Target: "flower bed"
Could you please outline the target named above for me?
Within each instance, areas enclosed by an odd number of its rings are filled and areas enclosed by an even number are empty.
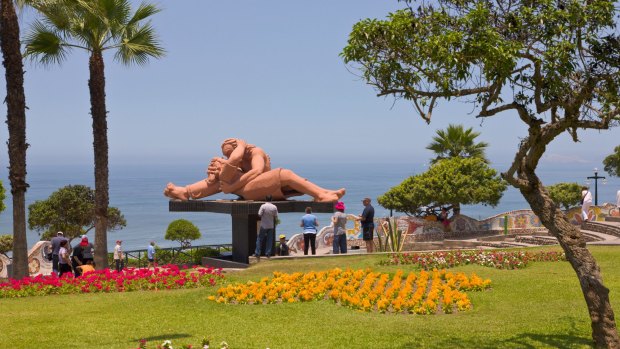
[[[535,253],[522,251],[486,251],[478,250],[476,251],[454,251],[423,253],[409,253],[393,254],[389,255],[387,260],[381,261],[380,264],[385,265],[416,265],[423,269],[428,270],[436,268],[449,268],[462,265],[473,264],[501,269],[517,269],[524,268],[532,261],[565,261],[566,259],[564,252],[546,251],[540,251]]]
[[[214,286],[218,280],[223,277],[220,269],[197,267],[191,270],[182,270],[173,264],[151,269],[126,268],[121,273],[107,269],[85,273],[82,277],[75,278],[69,274],[65,274],[61,279],[54,274],[47,276],[40,275],[33,277],[27,277],[20,280],[9,279],[8,283],[0,283],[0,298],[10,298],[58,294],[92,293],[99,292],[125,292],[143,290],[159,290],[189,288],[205,286]]]
[[[369,269],[363,270],[342,270],[338,268],[327,271],[289,274],[274,272],[273,279],[264,278],[259,282],[249,282],[245,284],[233,284],[219,289],[216,295],[208,298],[219,303],[248,304],[290,303],[317,300],[330,299],[336,303],[356,310],[398,313],[433,314],[438,312],[451,313],[471,309],[471,303],[464,291],[477,291],[489,288],[492,281],[482,279],[474,274],[468,277],[463,273],[454,273],[444,270],[422,271],[418,274],[411,272],[406,275],[399,269],[391,279],[389,274],[373,272]]]

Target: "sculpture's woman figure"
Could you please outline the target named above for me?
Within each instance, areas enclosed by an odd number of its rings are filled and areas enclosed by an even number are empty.
[[[313,197],[314,201],[325,202],[338,201],[345,193],[345,189],[333,190],[324,189],[292,172],[291,170],[279,168],[272,170],[269,157],[261,148],[251,145],[240,139],[228,138],[222,144],[222,152],[224,158],[216,157],[212,159],[207,171],[208,177],[198,182],[182,187],[169,183],[164,191],[164,195],[174,199],[186,200],[203,198],[221,192],[235,194],[247,200],[263,200],[267,195],[271,195],[274,200],[283,200],[289,197],[306,194]]]

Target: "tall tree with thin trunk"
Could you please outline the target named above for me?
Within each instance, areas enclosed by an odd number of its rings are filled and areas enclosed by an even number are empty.
[[[130,0],[41,0],[30,3],[42,17],[33,23],[32,30],[25,38],[26,56],[44,64],[60,63],[72,49],[82,49],[89,53],[89,78],[88,85],[90,93],[95,171],[95,263],[99,269],[108,267],[107,254],[108,207],[109,203],[107,115],[105,92],[104,52],[110,50],[115,51],[114,58],[124,64],[146,64],[150,57],[160,58],[164,53],[149,18],[160,11],[155,5],[142,3],[132,15]]]
[[[13,0],[0,0],[0,37],[3,62],[5,69],[6,88],[7,122],[9,133],[8,147],[9,159],[9,176],[13,205],[13,257],[12,261],[14,278],[22,278],[28,275],[28,271],[25,202],[25,194],[28,187],[26,180],[26,152],[28,145],[26,141],[26,125],[23,59],[20,49],[20,30]]]
[[[567,132],[577,142],[580,130],[590,129],[601,130],[618,124],[620,112],[620,40],[616,25],[618,11],[614,1],[502,0],[443,0],[417,2],[406,0],[404,8],[389,15],[387,20],[364,19],[355,25],[342,55],[346,62],[358,65],[366,81],[377,89],[379,95],[392,95],[411,102],[424,121],[430,122],[437,103],[442,100],[464,98],[476,105],[479,118],[493,117],[501,114],[514,117],[527,127],[528,135],[520,141],[514,160],[502,177],[519,190],[548,231],[557,238],[578,278],[591,320],[593,341],[597,347],[620,348],[614,313],[609,300],[609,289],[604,285],[598,264],[586,247],[586,241],[578,226],[573,226],[552,199],[536,173],[537,167],[548,145],[559,135]]]

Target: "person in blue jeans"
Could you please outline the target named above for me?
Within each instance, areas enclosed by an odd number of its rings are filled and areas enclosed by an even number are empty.
[[[340,254],[338,253],[347,254],[347,246],[346,227],[347,217],[344,212],[345,206],[343,202],[337,202],[334,208],[335,208],[336,212],[332,218],[334,239],[333,240],[333,254]]]
[[[267,195],[266,202],[260,206],[258,213],[260,220],[260,228],[256,243],[255,256],[259,262],[260,260],[262,242],[266,242],[265,254],[268,259],[271,256],[273,241],[275,233],[275,224],[278,214],[278,210],[276,206],[271,203],[272,197]]]
[[[308,255],[309,246],[311,250],[312,255],[316,255],[316,237],[318,226],[318,221],[316,216],[312,214],[312,210],[310,206],[305,209],[306,214],[301,219],[300,227],[303,227],[304,247],[304,255]]]

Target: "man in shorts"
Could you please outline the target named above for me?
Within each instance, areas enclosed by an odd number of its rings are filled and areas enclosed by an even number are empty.
[[[361,214],[358,219],[361,223],[363,235],[363,240],[365,241],[367,253],[374,253],[374,215],[375,213],[374,208],[371,204],[371,199],[367,197],[362,200],[362,202],[365,208]]]
[[[155,266],[155,252],[156,254],[155,246],[155,242],[153,241],[151,241],[147,249],[147,254],[148,266],[146,267],[150,268]]]

